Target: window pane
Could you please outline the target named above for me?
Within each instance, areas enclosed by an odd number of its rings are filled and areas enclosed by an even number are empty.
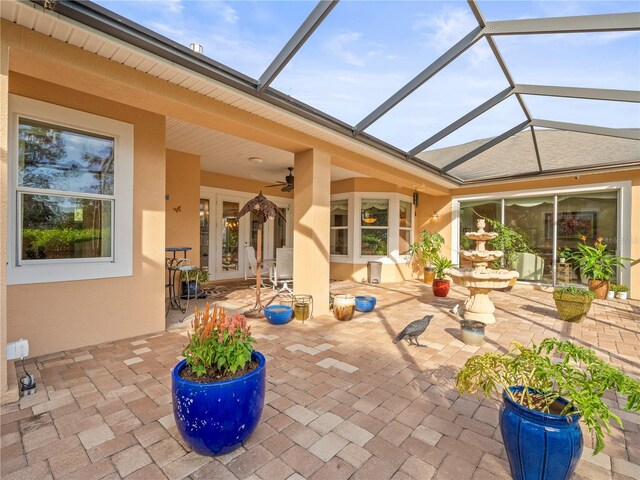
[[[399,254],[402,255],[406,254],[408,252],[411,241],[411,230],[407,229],[401,229],[399,233]]]
[[[348,226],[348,200],[337,200],[331,202],[331,211],[330,216],[331,220],[331,227],[343,227]]]
[[[384,199],[363,199],[361,202],[361,226],[388,226],[388,200]]]
[[[412,206],[411,202],[404,201],[400,200],[399,206],[400,210],[399,215],[399,227],[404,228],[411,227],[412,223],[412,219],[411,214],[412,210]]]
[[[497,200],[485,201],[486,200],[460,202],[460,250],[471,250],[475,248],[475,243],[466,237],[465,233],[477,231],[476,223],[479,218],[488,218],[496,220],[501,220],[501,201]],[[471,263],[460,257],[461,266],[464,266]]]
[[[238,245],[239,247],[239,222],[238,215],[240,207],[239,203],[223,201],[222,226],[222,257],[221,262],[223,271],[239,270]]]
[[[387,235],[388,237],[387,229],[361,229],[361,255],[387,255]]]
[[[586,243],[590,244],[599,237],[603,237],[603,243],[607,245],[609,250],[618,254],[617,221],[617,192],[593,192],[558,196],[558,225],[557,242],[559,249],[568,248],[575,250],[580,241],[578,237],[584,234],[587,238]],[[572,269],[558,269],[557,283],[587,283],[587,279],[572,265]]]
[[[24,119],[20,119],[19,130],[19,152],[18,185],[24,187],[59,190],[72,192],[114,195],[114,138],[108,138]]]
[[[332,229],[330,232],[330,251],[331,255],[348,255],[348,229]]]
[[[553,248],[553,225],[552,220],[554,199],[551,195],[547,197],[532,197],[512,199],[505,199],[505,225],[521,235],[522,245],[518,242],[513,242],[513,248],[506,249],[505,258],[507,269],[519,271],[519,281],[539,282],[552,284]]]
[[[111,237],[112,201],[53,196],[24,194],[21,198],[22,228],[22,260],[100,258],[111,256]]]

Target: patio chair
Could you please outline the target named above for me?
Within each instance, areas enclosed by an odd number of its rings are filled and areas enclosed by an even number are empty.
[[[276,263],[271,267],[270,272],[271,272],[270,279],[273,285],[273,289],[278,291],[278,293],[285,291],[292,294],[293,292],[289,285],[293,280],[293,248],[276,248]]]
[[[520,274],[519,280],[534,281],[542,281],[544,272],[544,259],[541,257],[533,253],[528,253],[518,252],[516,255],[515,268]]]
[[[253,246],[246,246],[245,249],[246,260],[245,265],[245,280],[256,279],[257,275],[257,263],[256,254],[255,250]],[[261,287],[267,287],[263,282],[263,278],[269,278],[269,274],[270,275],[268,266],[265,267],[265,262],[263,262],[261,266],[261,270],[260,274],[261,278]]]

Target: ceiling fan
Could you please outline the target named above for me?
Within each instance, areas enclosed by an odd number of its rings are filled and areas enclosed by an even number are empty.
[[[276,181],[276,183],[271,185],[267,185],[266,187],[282,187],[281,190],[283,192],[290,192],[294,189],[294,184],[293,167],[288,167],[289,174],[285,176],[285,181]]]

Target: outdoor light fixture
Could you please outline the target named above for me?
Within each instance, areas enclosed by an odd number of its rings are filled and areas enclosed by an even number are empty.
[[[431,217],[431,218],[434,222],[437,221],[439,216],[437,211],[435,209]]]
[[[417,191],[413,193],[413,203],[414,207],[418,208],[419,198],[419,194]]]

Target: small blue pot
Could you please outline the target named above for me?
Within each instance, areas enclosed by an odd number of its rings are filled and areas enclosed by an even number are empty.
[[[264,308],[265,316],[268,322],[275,325],[280,325],[288,323],[292,319],[293,313],[293,307],[286,305],[270,305]]]
[[[543,413],[528,408],[513,401],[503,391],[503,405],[501,410],[500,427],[512,474],[513,480],[570,480],[582,453],[583,447],[583,439],[579,424],[580,415],[576,414],[567,416]],[[509,388],[513,392],[522,392],[523,386],[513,386]],[[568,403],[566,399],[558,398],[558,402],[564,405]]]
[[[375,307],[376,303],[376,297],[372,296],[361,296],[355,296],[355,309],[360,312],[368,312],[372,311]]]
[[[202,455],[223,455],[236,449],[246,441],[258,425],[264,405],[266,386],[266,367],[264,355],[254,350],[251,359],[259,364],[257,369],[239,378],[216,383],[198,383],[182,379],[179,374],[186,366],[186,360],[180,361],[172,371],[172,391],[174,416],[178,430],[184,440],[192,450]]]

